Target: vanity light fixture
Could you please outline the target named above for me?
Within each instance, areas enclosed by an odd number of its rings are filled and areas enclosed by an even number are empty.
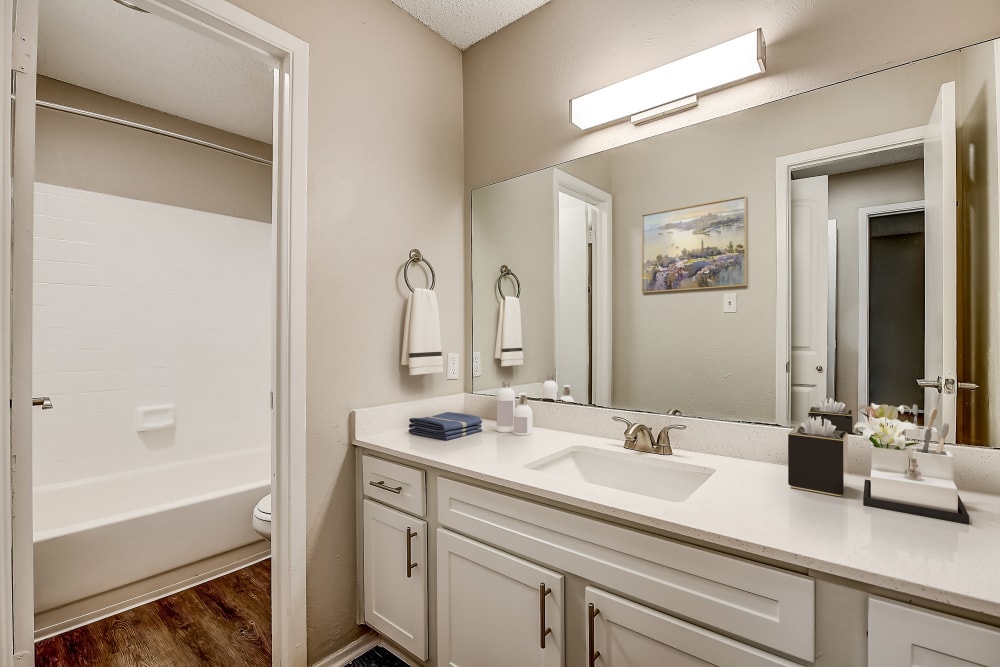
[[[765,71],[765,43],[760,28],[752,32],[571,100],[571,122],[581,129],[586,130],[630,116],[636,125],[693,107],[697,104],[697,94],[714,90],[759,75]]]

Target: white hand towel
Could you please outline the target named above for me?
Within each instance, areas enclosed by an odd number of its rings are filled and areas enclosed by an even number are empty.
[[[524,359],[523,354],[521,324],[521,311],[518,297],[506,296],[500,305],[495,353],[495,358],[500,360],[502,367],[509,366],[523,365]]]
[[[407,303],[402,343],[401,364],[409,367],[409,375],[418,375],[443,372],[443,364],[438,304],[435,293],[429,289],[417,288],[412,293]]]

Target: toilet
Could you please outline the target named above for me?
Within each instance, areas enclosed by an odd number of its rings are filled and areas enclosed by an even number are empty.
[[[253,511],[252,520],[252,527],[260,536],[268,540],[271,538],[271,494],[268,494],[257,503]]]

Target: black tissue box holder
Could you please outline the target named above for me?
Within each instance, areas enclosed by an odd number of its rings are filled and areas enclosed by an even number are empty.
[[[846,433],[853,433],[854,429],[854,423],[852,411],[848,410],[847,412],[837,413],[825,412],[816,407],[811,407],[807,415],[811,418],[817,418],[826,419],[832,423],[837,430]]]
[[[788,433],[788,483],[790,487],[832,495],[843,495],[844,487],[844,461],[845,453],[844,432],[838,431],[831,436],[808,435],[798,430]]]

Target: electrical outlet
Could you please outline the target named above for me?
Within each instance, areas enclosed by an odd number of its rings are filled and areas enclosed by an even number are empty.
[[[737,313],[736,297],[736,293],[723,293],[723,313]]]
[[[474,351],[472,361],[472,373],[473,377],[479,377],[482,375],[481,362],[481,353],[478,351]]]
[[[451,380],[457,380],[459,377],[459,353],[448,353],[447,358],[446,379]]]

